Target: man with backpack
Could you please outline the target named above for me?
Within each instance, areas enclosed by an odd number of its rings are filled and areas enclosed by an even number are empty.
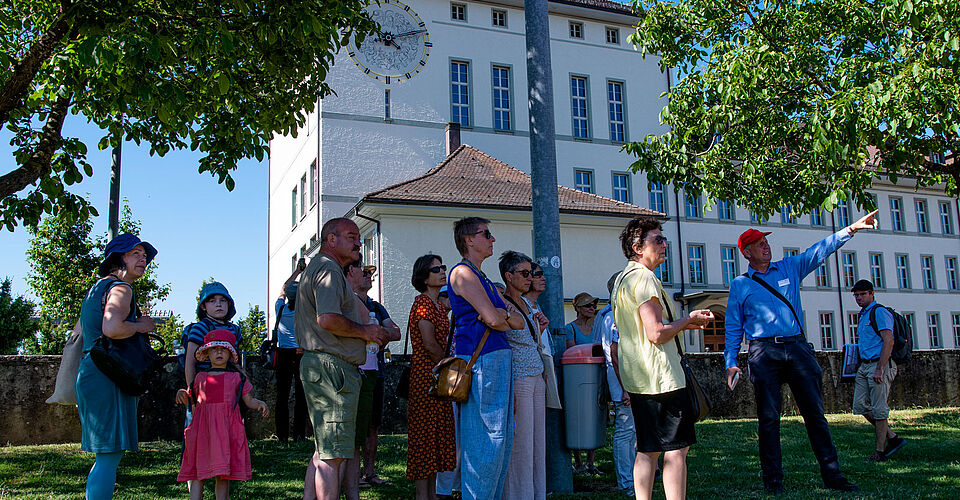
[[[893,356],[894,346],[895,314],[886,307],[875,302],[873,284],[867,280],[860,280],[854,284],[852,291],[857,304],[862,308],[859,314],[857,329],[860,364],[856,376],[853,406],[853,413],[862,415],[875,427],[876,441],[876,452],[866,460],[870,462],[883,462],[906,444],[906,440],[889,429],[887,418],[889,413],[888,400],[890,386],[897,374],[898,368]]]

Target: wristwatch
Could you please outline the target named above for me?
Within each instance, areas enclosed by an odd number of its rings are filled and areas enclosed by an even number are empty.
[[[508,310],[506,310],[506,319],[509,320],[511,316],[511,312]]]

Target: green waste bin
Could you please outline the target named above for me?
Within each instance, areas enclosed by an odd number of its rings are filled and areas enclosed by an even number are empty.
[[[601,343],[576,345],[564,351],[561,360],[563,375],[563,402],[566,424],[566,439],[567,447],[572,450],[593,450],[602,447],[605,442],[606,409],[601,403],[601,384],[604,383],[605,361]]]

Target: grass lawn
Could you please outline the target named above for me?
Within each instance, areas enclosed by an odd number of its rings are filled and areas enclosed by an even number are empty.
[[[786,498],[945,498],[960,499],[960,408],[893,411],[890,417],[893,428],[911,442],[891,460],[877,465],[863,462],[873,449],[873,428],[852,415],[828,415],[845,474],[862,489],[860,494],[836,494],[822,488],[816,463],[799,418],[785,418],[782,429]],[[692,447],[689,457],[688,495],[692,498],[754,498],[763,496],[758,471],[756,424],[753,420],[707,421],[697,426],[698,444]],[[83,499],[85,476],[93,461],[93,455],[81,452],[77,444],[0,447],[0,499]],[[313,449],[308,442],[284,446],[270,440],[251,442],[254,478],[247,482],[233,483],[233,498],[264,499],[299,498],[302,494],[304,466]],[[179,467],[180,443],[151,442],[142,444],[139,452],[128,454],[121,463],[116,499],[186,498],[186,488],[175,481]],[[361,499],[394,499],[413,498],[413,484],[405,479],[405,435],[381,436],[378,470],[379,475],[396,483],[394,487],[361,490]],[[575,479],[575,494],[550,496],[555,499],[594,498],[625,498],[616,494],[610,446],[597,452],[598,465],[605,475],[594,480]],[[654,497],[663,498],[662,488],[658,485]],[[212,488],[208,488],[206,498],[213,498]]]

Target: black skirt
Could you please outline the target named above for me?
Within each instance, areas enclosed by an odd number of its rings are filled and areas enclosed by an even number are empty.
[[[681,449],[696,443],[694,425],[696,416],[686,388],[660,394],[630,394],[631,406],[634,417],[637,441],[637,452],[661,452]]]

